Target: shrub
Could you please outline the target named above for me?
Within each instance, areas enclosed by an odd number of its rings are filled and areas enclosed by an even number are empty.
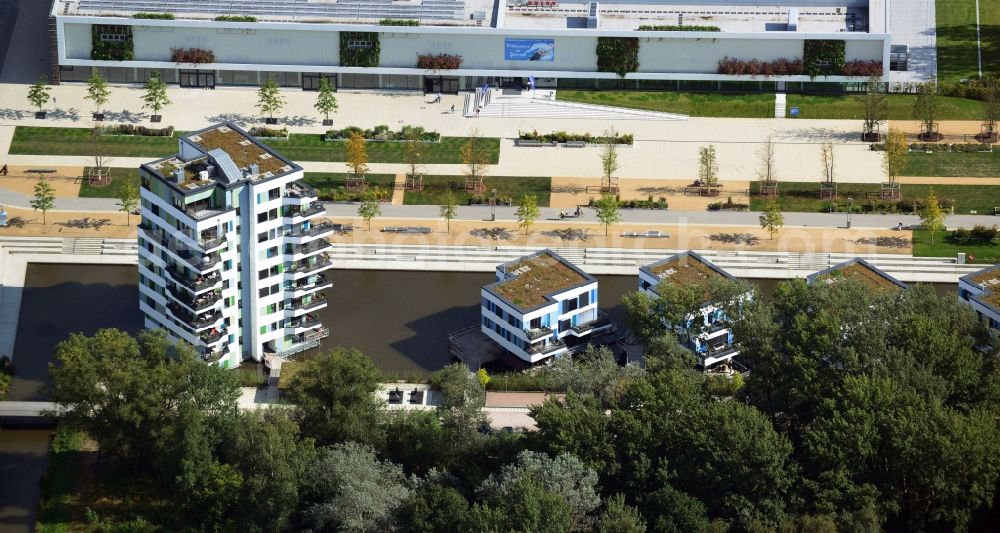
[[[746,60],[742,60],[731,58],[727,56],[718,62],[718,73],[728,75],[748,75],[755,76],[760,75],[767,76],[790,75],[797,75],[803,73],[803,64],[801,59],[794,59],[781,58],[768,62],[763,62],[756,59]]]
[[[248,132],[251,136],[258,137],[268,137],[283,138],[288,137],[289,132],[287,128],[252,127]]]
[[[853,60],[845,63],[841,71],[844,76],[868,77],[873,76],[881,76],[883,73],[883,66],[881,60]]]
[[[235,22],[257,22],[257,18],[255,16],[247,15],[222,15],[215,17],[214,21]]]
[[[996,226],[989,227],[982,225],[975,225],[971,230],[966,228],[958,228],[952,232],[950,240],[955,243],[960,244],[988,244],[993,242],[997,237],[1000,232]]]
[[[171,13],[152,13],[144,12],[142,13],[136,13],[132,15],[132,19],[149,19],[170,20],[175,20],[175,15]]]
[[[735,211],[749,211],[749,204],[733,203],[731,196],[724,202],[716,202],[708,204],[707,209],[710,211],[726,210]]]
[[[627,73],[637,71],[639,66],[638,58],[639,44],[638,38],[598,37],[597,53],[597,68],[599,72],[613,72],[624,78]]]
[[[714,32],[721,32],[720,28],[716,26],[710,26],[688,25],[684,26],[674,25],[640,25],[637,31],[691,31]]]
[[[379,25],[384,26],[420,26],[420,20],[400,19],[383,19],[379,21]]]
[[[540,134],[536,129],[530,132],[519,131],[519,139],[524,140],[533,140],[547,143],[552,142],[564,143],[570,141],[583,141],[588,143],[603,144],[607,144],[609,139],[606,137],[592,137],[590,133],[576,134],[563,131],[559,131],[546,134]],[[632,134],[616,134],[611,140],[613,144],[631,145],[635,141]]]
[[[116,125],[106,125],[95,128],[97,135],[122,136],[127,136],[131,135],[138,136],[163,137],[172,137],[174,130],[173,126],[169,126],[164,128],[151,128],[140,125],[128,124],[118,124]]]
[[[812,77],[823,75],[833,75],[841,73],[845,67],[845,56],[846,42],[842,40],[806,40],[804,44],[803,57],[804,72]]]
[[[961,153],[992,152],[992,145],[985,143],[957,143],[953,144],[943,143],[914,143],[908,145],[908,150],[916,152],[952,152]],[[871,145],[871,151],[885,151],[884,143],[876,143]]]
[[[202,64],[215,63],[214,53],[208,50],[197,48],[171,48],[171,61],[177,63]]]
[[[95,25],[92,25],[92,45],[90,57],[94,60],[102,60],[125,61],[134,59],[133,35],[131,26],[115,25]],[[124,40],[105,41],[100,38],[104,34],[124,35]]]
[[[337,141],[349,139],[352,134],[357,133],[361,134],[366,140],[387,141],[408,141],[410,135],[415,135],[418,141],[423,142],[436,142],[440,141],[440,134],[436,132],[429,132],[418,126],[403,126],[399,132],[392,132],[387,125],[379,125],[372,129],[364,129],[354,126],[349,126],[339,130],[328,130],[324,135],[324,140]]]
[[[986,88],[992,83],[998,83],[997,77],[986,76],[981,79],[971,79],[963,83],[939,83],[940,91],[942,95],[981,100],[986,100]]]
[[[348,67],[377,67],[379,63],[380,45],[378,33],[372,32],[340,32],[340,65]]]
[[[445,70],[455,70],[460,68],[462,63],[462,57],[458,55],[444,54],[430,55],[432,54],[421,54],[417,56],[417,68],[434,71]]]

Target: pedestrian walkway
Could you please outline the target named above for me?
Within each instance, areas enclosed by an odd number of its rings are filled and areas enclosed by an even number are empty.
[[[776,93],[775,96],[774,117],[778,119],[782,119],[786,117],[786,105],[787,101],[786,97],[786,93]]]
[[[528,118],[543,119],[550,118],[580,120],[611,120],[684,121],[688,119],[687,115],[572,102],[558,101],[555,91],[526,92],[519,94],[507,94],[490,89],[488,99],[480,88],[475,94],[470,94],[465,104],[465,113],[466,117],[481,118],[493,117],[502,118]]]
[[[392,193],[391,204],[396,205],[403,205],[405,191],[405,187],[407,174],[404,171],[403,173],[397,172],[395,176]]]

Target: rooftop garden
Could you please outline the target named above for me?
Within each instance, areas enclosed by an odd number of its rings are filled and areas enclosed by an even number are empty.
[[[515,278],[501,282],[493,288],[493,291],[519,308],[528,309],[541,305],[547,301],[546,295],[576,286],[588,280],[582,276],[578,272],[549,254],[543,253],[507,265],[508,274],[516,274]]]
[[[889,289],[900,288],[883,274],[859,262],[855,262],[850,264],[837,268],[826,274],[817,278],[818,279],[828,283],[832,283],[846,279],[850,279],[861,283],[873,289]]]
[[[225,126],[221,126],[189,138],[207,152],[214,149],[220,149],[227,153],[238,168],[243,169],[248,168],[250,164],[257,164],[262,175],[268,172],[278,175],[290,170],[290,166],[284,161],[275,157],[271,153],[240,133]]]
[[[707,285],[712,278],[722,278],[721,274],[697,259],[688,255],[682,255],[671,260],[649,267],[652,273],[662,280],[677,285]]]

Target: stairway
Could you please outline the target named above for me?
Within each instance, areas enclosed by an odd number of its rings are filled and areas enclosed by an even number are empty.
[[[62,252],[65,254],[74,254],[97,255],[102,254],[104,240],[97,238],[63,238]]]
[[[786,118],[786,93],[775,93],[775,103],[774,107],[775,111],[774,116],[776,118]]]
[[[586,252],[584,248],[558,247],[550,248],[557,253],[561,257],[574,264],[581,265],[586,263]]]

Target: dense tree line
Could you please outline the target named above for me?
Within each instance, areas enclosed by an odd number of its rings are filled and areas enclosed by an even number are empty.
[[[389,410],[374,398],[382,376],[369,358],[354,350],[338,349],[304,364],[287,394],[289,404],[256,413],[237,409],[238,386],[227,371],[203,365],[183,346],[171,346],[159,332],[144,332],[137,338],[106,329],[91,337],[76,335],[58,346],[52,398],[70,408],[65,422],[89,434],[101,447],[100,472],[121,472],[160,486],[178,511],[158,530],[241,531],[530,531],[534,532],[747,531],[878,531],[997,530],[997,486],[1000,479],[1000,373],[995,352],[989,349],[990,335],[970,310],[922,285],[905,291],[875,291],[848,281],[810,286],[798,281],[781,284],[772,299],[764,300],[744,283],[720,283],[696,290],[662,288],[660,301],[630,294],[625,303],[630,326],[647,344],[647,369],[616,367],[610,351],[593,349],[545,370],[564,392],[531,409],[539,431],[517,434],[491,431],[481,410],[486,396],[480,380],[461,365],[448,366],[430,378],[444,399],[437,411]],[[693,369],[693,357],[661,323],[675,323],[707,299],[725,303],[751,373],[744,382],[708,377]]]

